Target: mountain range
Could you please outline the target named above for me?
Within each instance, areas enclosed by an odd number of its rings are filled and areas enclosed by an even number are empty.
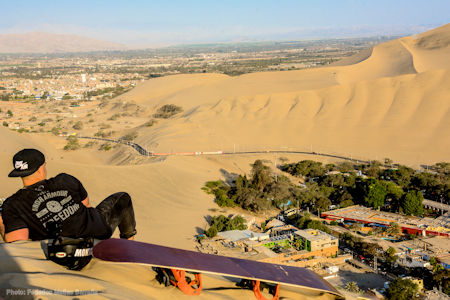
[[[125,46],[120,44],[94,39],[71,34],[71,35],[54,34],[41,32],[29,32],[31,33],[17,34],[12,34],[0,35],[0,53],[54,53],[77,52],[101,51],[116,50],[126,50]]]

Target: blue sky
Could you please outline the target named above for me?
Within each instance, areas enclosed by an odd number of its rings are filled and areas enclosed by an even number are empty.
[[[286,39],[304,39],[317,38],[407,34],[416,33],[448,23],[450,19],[450,0],[444,0],[317,0],[279,0],[275,1],[261,0],[184,0],[162,0],[158,1],[128,0],[118,1],[50,0],[0,0],[0,34],[39,31],[58,33],[69,33],[107,40],[133,46],[153,46],[186,43],[217,42]]]

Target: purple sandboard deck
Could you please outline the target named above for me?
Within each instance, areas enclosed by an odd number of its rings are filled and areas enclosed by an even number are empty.
[[[197,272],[202,273],[208,273],[240,278],[283,284],[322,291],[341,296],[339,292],[319,276],[310,270],[304,268],[273,264],[215,255],[208,254],[156,245],[152,244],[121,239],[108,239],[101,242],[94,246],[93,251],[93,256],[106,261],[147,264],[158,267],[171,268]]]

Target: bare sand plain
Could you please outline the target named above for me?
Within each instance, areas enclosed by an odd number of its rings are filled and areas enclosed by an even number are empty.
[[[415,166],[450,160],[450,24],[431,31],[382,44],[358,56],[328,67],[297,71],[257,73],[233,77],[217,74],[181,75],[152,79],[108,103],[96,103],[92,110],[78,111],[78,117],[86,121],[80,135],[92,135],[114,115],[126,111],[131,112],[110,123],[108,130],[114,130],[113,137],[133,132],[138,134],[135,142],[154,152],[284,150],[301,150],[333,153],[368,159],[381,159],[388,157],[398,162]],[[25,147],[35,147],[46,153],[50,177],[64,171],[78,177],[84,184],[94,205],[110,194],[122,190],[129,192],[134,201],[138,225],[137,240],[187,249],[194,248],[193,236],[206,225],[204,217],[217,207],[212,198],[200,189],[206,181],[225,177],[231,173],[248,173],[252,162],[258,158],[274,161],[285,156],[292,162],[312,157],[298,155],[187,156],[171,156],[162,161],[141,157],[132,149],[122,145],[107,152],[89,148],[69,152],[62,149],[65,143],[63,138],[44,133],[20,134],[0,127],[0,165],[4,178],[0,181],[1,197],[7,197],[21,187],[19,180],[7,178],[13,153]],[[183,298],[177,290],[158,288],[148,268],[141,266],[125,266],[95,261],[83,273],[70,272],[44,259],[39,242],[23,242],[0,246],[0,288],[45,288],[51,290],[69,290],[82,289],[102,292],[76,297],[87,299],[120,299],[127,298],[158,299]],[[253,299],[251,291],[225,290],[205,292],[201,299]],[[163,104],[174,104],[183,108],[183,112],[169,119],[159,119],[152,127],[144,125]],[[61,295],[46,295],[41,298],[60,299]],[[39,115],[39,108],[32,114]]]

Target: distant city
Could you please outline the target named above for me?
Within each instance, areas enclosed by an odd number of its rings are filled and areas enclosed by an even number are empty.
[[[132,88],[139,82],[147,79],[181,73],[220,73],[234,76],[254,72],[289,70],[297,70],[330,64],[355,53],[396,37],[377,37],[375,38],[339,39],[306,41],[263,42],[223,44],[204,44],[155,49],[120,51],[104,51],[81,53],[47,54],[0,54],[0,99],[4,101],[13,100],[94,100],[112,98]]]

